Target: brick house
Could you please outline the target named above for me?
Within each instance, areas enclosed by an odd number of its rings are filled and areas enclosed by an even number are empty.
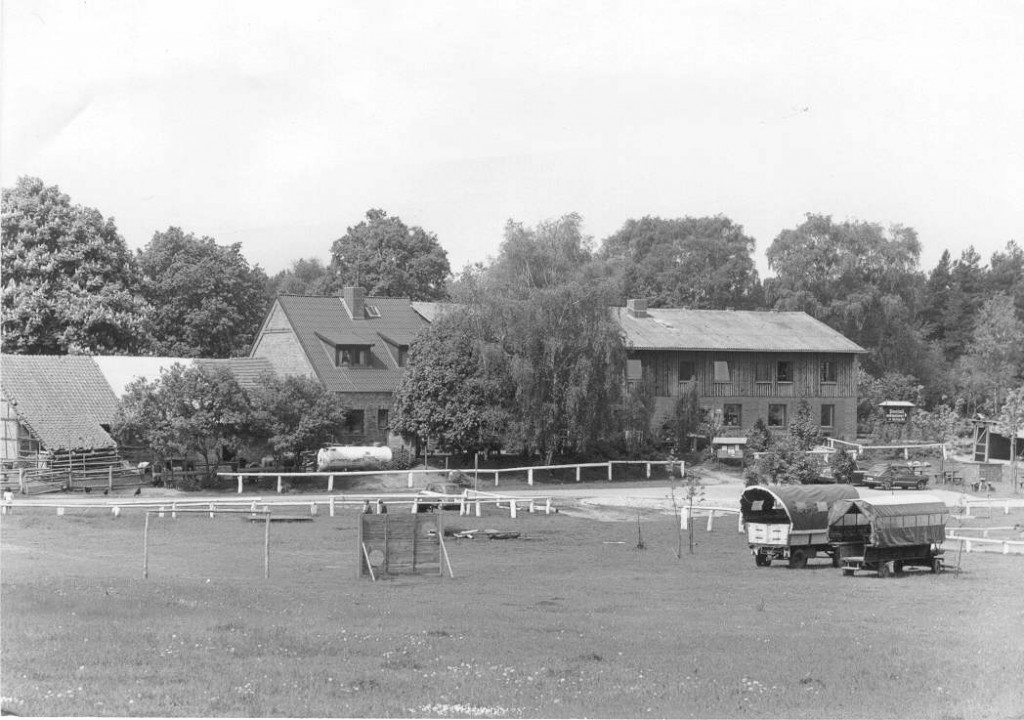
[[[338,441],[345,444],[366,445],[376,443],[401,444],[400,438],[390,436],[389,423],[393,395],[404,375],[411,341],[429,322],[416,311],[408,298],[367,297],[363,288],[347,287],[341,297],[281,295],[276,298],[252,345],[250,359],[265,358],[277,373],[283,376],[302,375],[318,379],[328,390],[338,393],[343,404],[351,409],[344,432]]]
[[[802,398],[809,402],[813,419],[826,435],[848,440],[856,437],[857,377],[858,356],[866,351],[841,334],[803,312],[660,309],[648,309],[644,300],[629,300],[626,307],[612,310],[622,329],[628,350],[627,383],[644,383],[655,398],[652,429],[656,430],[672,416],[677,398],[694,384],[702,406],[719,418],[727,435],[744,435],[760,417],[770,428],[785,429]]]

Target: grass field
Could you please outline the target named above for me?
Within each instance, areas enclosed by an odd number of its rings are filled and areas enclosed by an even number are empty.
[[[81,515],[24,509],[2,518],[2,666],[0,672],[4,708],[26,715],[549,717],[859,717],[1024,718],[1024,557],[964,554],[960,574],[915,572],[887,581],[863,574],[847,579],[824,558],[801,570],[755,567],[733,520],[720,520],[710,534],[699,524],[696,554],[675,558],[676,523],[666,515],[646,515],[641,525],[646,550],[637,550],[637,522],[600,522],[568,514],[446,518],[449,526],[518,530],[519,540],[447,540],[455,579],[434,575],[396,576],[376,582],[356,579],[356,513],[272,527],[271,578],[262,580],[263,528],[235,517],[152,520],[150,578],[142,580],[143,514]],[[1021,511],[978,524],[1024,522]]]

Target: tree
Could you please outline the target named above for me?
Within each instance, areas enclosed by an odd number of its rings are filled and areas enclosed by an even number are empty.
[[[229,370],[219,368],[210,370],[176,363],[153,381],[137,380],[129,385],[119,404],[118,413],[112,431],[118,442],[141,442],[149,447],[162,459],[199,455],[204,459],[207,481],[212,480],[218,463],[224,456],[225,450],[235,450],[244,440],[250,412],[247,398]]]
[[[852,484],[855,472],[858,468],[853,454],[841,448],[838,452],[832,454],[829,463],[833,480],[839,484]]]
[[[941,318],[941,342],[947,358],[951,363],[966,353],[970,344],[979,312],[986,296],[985,279],[985,271],[981,264],[981,258],[972,245],[962,252],[960,257],[952,265],[950,271],[950,287]]]
[[[1008,295],[1000,293],[986,301],[982,307],[975,328],[970,352],[961,359],[965,387],[974,391],[976,395],[989,399],[992,412],[1001,405],[1000,397],[1005,395],[1007,389],[1016,385],[1024,360],[1024,323],[1016,316],[1013,298]]]
[[[151,241],[138,255],[138,263],[144,278],[143,293],[154,309],[149,318],[153,353],[175,356],[220,358],[246,354],[271,301],[266,292],[267,277],[258,266],[251,267],[242,255],[240,243],[221,247],[210,237],[199,238],[176,227],[170,227],[167,231],[155,233]]]
[[[413,300],[436,301],[447,298],[446,284],[451,273],[446,251],[440,246],[436,236],[420,227],[408,227],[397,217],[389,217],[385,211],[371,208],[366,214],[366,220],[353,227],[348,227],[346,234],[333,243],[331,264],[332,280],[327,290],[337,294],[344,286],[360,286],[368,289],[370,295],[393,297],[408,297]]]
[[[1004,293],[1013,297],[1018,318],[1024,319],[1024,250],[1015,241],[1011,240],[1006,245],[1004,252],[997,252],[992,255],[986,280],[986,284],[989,295]]]
[[[1020,457],[1018,448],[1021,444],[1017,434],[1024,428],[1024,385],[1009,392],[997,418],[997,428],[1010,439],[1010,459],[1012,470],[1012,482],[1015,493],[1020,485],[1020,478],[1018,465]]]
[[[478,303],[505,361],[512,390],[505,403],[510,421],[505,433],[506,441],[542,455],[549,461],[554,453],[568,451],[585,452],[601,440],[621,436],[622,390],[626,356],[619,328],[608,310],[615,296],[607,288],[602,267],[590,264],[590,240],[581,233],[582,220],[577,214],[570,214],[531,228],[509,221],[498,257],[481,280]]]
[[[290,453],[296,457],[304,450],[311,450],[332,442],[343,428],[347,413],[336,394],[325,389],[321,383],[311,378],[300,376],[280,377],[272,372],[260,377],[256,386],[248,392],[251,410],[249,424],[252,438],[268,443],[279,467]]]
[[[705,414],[700,405],[696,383],[690,383],[688,388],[677,396],[668,431],[673,446],[681,453],[687,451],[691,443],[690,438],[699,430]]]
[[[713,217],[665,219],[647,216],[639,220],[629,219],[619,231],[604,241],[601,255],[622,265],[621,294],[623,298],[645,298],[651,307],[685,307],[701,309],[752,308],[760,301],[760,284],[752,256],[755,240],[744,234],[742,227],[723,215]]]
[[[798,403],[794,416],[788,427],[788,431],[799,450],[806,451],[811,449],[821,441],[821,429],[813,420],[810,404],[806,399],[801,399]]]
[[[149,308],[138,295],[140,282],[138,272],[125,242],[117,231],[113,219],[104,218],[99,211],[75,204],[55,186],[47,186],[37,178],[21,177],[14,188],[2,190],[2,351],[29,354],[83,352],[123,354],[135,352],[145,344],[144,323]]]
[[[765,281],[765,294],[778,310],[802,310],[823,321],[869,351],[864,364],[870,372],[906,371],[905,363],[915,358],[913,352],[886,353],[893,341],[918,346],[923,342],[922,331],[916,317],[916,298],[924,279],[917,270],[921,247],[915,230],[898,224],[884,229],[878,224],[858,221],[834,222],[830,216],[809,214],[799,227],[781,232],[767,251],[768,263],[777,275]]]
[[[300,258],[292,263],[291,267],[281,271],[270,279],[268,285],[270,297],[280,294],[313,295],[327,295],[331,286],[331,270],[317,258],[304,259]]]
[[[444,314],[419,334],[410,348],[410,369],[396,392],[392,429],[404,436],[432,443],[438,450],[464,453],[485,451],[499,446],[508,420],[504,408],[507,389],[504,385],[504,358],[488,340],[490,333],[482,332],[471,308],[460,308]]]

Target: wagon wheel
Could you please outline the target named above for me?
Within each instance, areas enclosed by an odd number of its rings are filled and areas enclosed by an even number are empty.
[[[791,553],[789,561],[790,568],[798,569],[806,567],[807,561],[807,555],[805,550],[801,549],[794,549]]]
[[[943,566],[942,559],[938,557],[933,557],[931,564],[931,573],[941,573],[943,570]]]
[[[838,549],[832,555],[832,568],[839,568],[841,564],[841,560]]]
[[[770,555],[765,551],[758,551],[755,555],[755,562],[757,566],[762,567],[766,567],[771,565],[772,559]]]
[[[893,561],[893,573],[898,574],[902,573],[904,568],[902,561]]]
[[[887,578],[891,577],[892,573],[892,568],[890,563],[882,562],[884,563],[880,563],[877,571],[878,577],[883,578]]]

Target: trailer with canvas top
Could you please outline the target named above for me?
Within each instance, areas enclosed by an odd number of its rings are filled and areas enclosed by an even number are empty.
[[[770,566],[774,560],[787,560],[791,568],[801,568],[820,553],[830,556],[834,566],[838,568],[838,556],[829,539],[829,512],[836,502],[859,497],[858,489],[850,485],[831,484],[827,485],[802,485],[752,486],[745,489],[741,496],[740,507],[749,546],[758,567]]]
[[[918,493],[896,493],[868,498],[852,498],[835,504],[829,514],[829,537],[837,552],[844,576],[853,576],[857,570],[875,571],[881,578],[901,572],[907,566],[923,566],[936,573],[942,571],[942,549],[949,512],[943,501],[935,496]]]

